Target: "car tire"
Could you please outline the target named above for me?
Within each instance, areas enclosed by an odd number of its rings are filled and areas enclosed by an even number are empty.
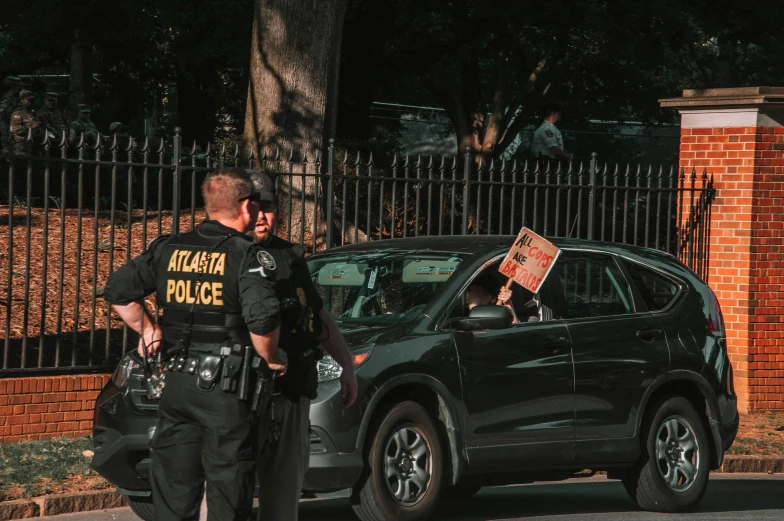
[[[137,516],[145,521],[153,521],[154,515],[154,507],[151,495],[147,497],[141,496],[126,496],[127,501],[130,508]]]
[[[365,470],[352,496],[352,506],[357,517],[362,521],[419,521],[428,518],[438,502],[442,481],[442,449],[437,428],[428,411],[415,401],[404,401],[392,407],[376,424],[367,455]]]
[[[640,461],[627,474],[623,481],[625,487],[632,499],[641,509],[658,512],[676,512],[691,508],[701,500],[707,487],[710,468],[710,446],[704,422],[688,399],[681,397],[669,397],[658,402],[651,408],[641,431],[644,438]]]

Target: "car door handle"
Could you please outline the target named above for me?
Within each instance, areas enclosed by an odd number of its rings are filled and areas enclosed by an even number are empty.
[[[637,335],[641,340],[646,341],[651,341],[659,337],[662,333],[662,329],[652,328],[644,328],[637,331]]]
[[[542,345],[545,349],[555,350],[564,347],[568,346],[570,343],[568,339],[564,337],[553,335],[545,337],[545,341]]]

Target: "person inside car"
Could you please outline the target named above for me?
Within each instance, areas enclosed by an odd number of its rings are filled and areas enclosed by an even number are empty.
[[[512,312],[514,324],[519,322],[517,315],[511,303],[512,297],[512,290],[504,287],[499,288],[497,283],[492,277],[485,275],[480,275],[471,283],[466,292],[466,296],[468,308],[470,310],[479,305],[497,305],[506,307]]]

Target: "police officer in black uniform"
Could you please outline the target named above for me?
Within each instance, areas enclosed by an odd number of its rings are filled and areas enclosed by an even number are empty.
[[[105,298],[128,325],[140,334],[140,354],[154,354],[162,345],[165,385],[158,410],[159,420],[151,440],[151,481],[156,521],[197,519],[205,481],[209,520],[246,520],[251,516],[256,436],[249,389],[257,388],[247,381],[248,367],[258,367],[261,375],[276,371],[285,375],[286,364],[278,352],[279,307],[275,292],[274,271],[268,270],[267,253],[246,234],[254,228],[259,210],[259,194],[244,169],[225,169],[209,173],[202,186],[208,219],[194,231],[154,240],[143,254],[128,262],[111,276],[105,289]],[[163,315],[161,326],[155,325],[141,299],[154,291]]]
[[[316,397],[317,381],[316,363],[321,354],[320,345],[342,368],[341,380],[344,407],[352,406],[357,394],[357,383],[351,358],[343,337],[314,287],[301,246],[293,244],[273,234],[277,207],[273,181],[265,173],[251,171],[251,177],[260,195],[260,210],[254,231],[257,241],[271,256],[269,266],[275,270],[275,291],[281,307],[281,329],[279,347],[286,352],[289,364],[287,373],[279,380],[268,411],[270,420],[260,428],[258,471],[259,493],[259,520],[272,521],[296,521],[304,476],[308,467],[310,451],[309,426],[310,401]]]

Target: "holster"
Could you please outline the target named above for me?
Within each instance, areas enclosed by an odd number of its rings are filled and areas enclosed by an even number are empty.
[[[199,388],[205,391],[210,391],[215,387],[222,362],[222,357],[209,354],[201,354],[200,352],[199,357],[197,384]]]
[[[276,373],[270,371],[261,358],[255,358],[252,365],[256,371],[256,383],[251,405],[251,411],[256,415],[264,414],[267,408],[273,390]]]
[[[244,350],[240,344],[235,344],[231,347],[221,347],[222,371],[220,387],[222,391],[232,393],[237,392],[237,390],[241,374]]]

